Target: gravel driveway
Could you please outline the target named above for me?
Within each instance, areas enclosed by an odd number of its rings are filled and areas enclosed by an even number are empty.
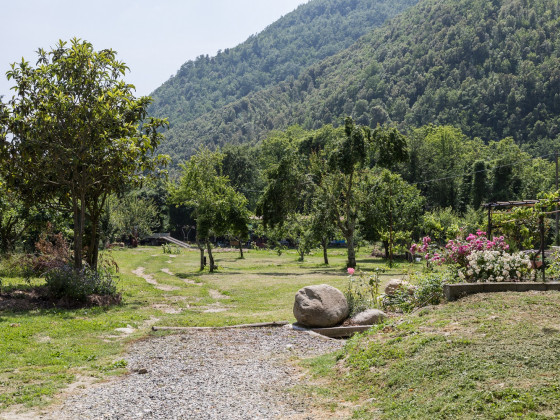
[[[126,358],[131,374],[109,382],[93,386],[77,394],[71,395],[57,411],[51,414],[54,419],[269,419],[287,418],[312,419],[304,399],[284,390],[298,384],[302,380],[296,369],[286,361],[293,357],[307,357],[337,350],[343,345],[343,341],[327,340],[285,328],[203,330],[177,335],[147,339],[134,344]]]

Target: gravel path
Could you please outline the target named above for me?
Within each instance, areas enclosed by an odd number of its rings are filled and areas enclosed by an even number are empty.
[[[343,345],[343,341],[326,340],[284,328],[259,328],[198,331],[178,335],[147,339],[134,344],[126,358],[131,374],[107,383],[96,385],[69,397],[57,411],[51,414],[54,419],[235,419],[270,419],[287,418],[314,419],[307,411],[305,401],[292,393],[282,393],[283,389],[288,388],[300,383],[297,370],[286,361],[291,357],[308,357],[336,350]]]

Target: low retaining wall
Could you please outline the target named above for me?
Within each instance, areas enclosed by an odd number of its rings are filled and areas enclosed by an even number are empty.
[[[483,293],[508,292],[544,291],[560,291],[560,282],[549,282],[545,283],[539,282],[487,282],[483,283],[473,283],[451,284],[444,285],[444,294],[447,301],[454,301],[470,294]]]
[[[291,325],[291,329],[298,331],[304,331],[311,332],[325,336],[331,338],[347,338],[352,336],[353,334],[366,331],[374,325],[347,326],[342,326],[326,328],[311,328],[303,326],[296,323]]]

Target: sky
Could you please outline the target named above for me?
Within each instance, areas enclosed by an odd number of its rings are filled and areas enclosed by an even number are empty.
[[[12,96],[12,83],[6,80],[5,74],[10,68],[11,63],[20,62],[22,58],[34,65],[36,61],[38,48],[49,50],[57,44],[58,40],[68,40],[75,37],[91,42],[96,50],[111,48],[118,53],[117,59],[125,62],[130,69],[124,81],[135,85],[137,96],[148,95],[177,72],[182,64],[203,54],[215,55],[217,51],[236,46],[252,35],[261,31],[282,16],[292,11],[309,0],[86,0],[0,0],[0,94],[5,100]]]

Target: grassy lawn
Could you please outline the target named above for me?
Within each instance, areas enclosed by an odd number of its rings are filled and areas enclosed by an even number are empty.
[[[349,341],[343,351],[303,362],[313,373],[315,383],[292,391],[312,397],[319,411],[331,410],[334,417],[350,417],[364,419],[425,418],[559,418],[560,411],[560,293],[507,293],[471,296],[460,301],[421,310],[411,314],[391,318],[387,324]],[[331,266],[323,265],[320,253],[312,255],[300,264],[294,251],[279,255],[269,251],[250,251],[242,261],[235,252],[215,253],[219,271],[213,274],[198,271],[198,251],[185,251],[178,255],[163,254],[160,248],[143,247],[131,250],[112,251],[121,269],[119,286],[124,298],[122,305],[109,308],[64,309],[54,308],[0,312],[0,413],[26,407],[41,407],[52,403],[65,387],[94,382],[127,371],[124,355],[127,345],[135,340],[154,334],[150,326],[217,326],[270,321],[293,321],[292,306],[295,292],[304,285],[326,283],[342,289],[346,288],[345,249],[331,250]],[[19,278],[2,278],[3,292],[40,286],[43,280],[37,279],[29,285]],[[382,261],[368,257],[364,250],[359,256],[360,268],[366,271],[385,265]],[[383,275],[383,281],[420,266],[402,264]]]
[[[319,385],[302,390],[335,412],[361,419],[395,419],[400,418],[429,419],[497,419],[526,418],[539,419],[560,417],[560,294],[556,292],[530,292],[526,293],[502,293],[471,296],[460,301],[422,310],[364,335],[350,340],[345,349],[336,355],[327,355],[305,363],[312,368]]]
[[[30,407],[47,405],[70,383],[89,382],[126,372],[126,362],[122,359],[127,345],[133,341],[154,333],[149,329],[153,325],[176,326],[217,326],[270,321],[293,320],[292,309],[294,295],[300,287],[311,284],[327,283],[341,289],[346,288],[345,249],[335,249],[330,252],[331,266],[323,266],[320,252],[311,256],[303,263],[298,263],[295,251],[289,251],[280,256],[271,251],[253,251],[246,253],[246,259],[240,260],[237,253],[215,253],[216,261],[220,268],[215,274],[198,271],[199,255],[198,251],[187,251],[175,256],[164,254],[160,248],[143,247],[131,250],[112,251],[121,271],[119,285],[123,298],[123,305],[109,308],[92,308],[71,310],[58,308],[17,311],[0,310],[0,412],[16,405]],[[42,285],[42,279],[34,280],[30,286],[20,278],[2,278],[3,292]],[[386,266],[379,260],[369,258],[365,251],[358,255],[361,269],[368,270],[376,266]],[[409,267],[405,264],[385,274],[386,279]]]

